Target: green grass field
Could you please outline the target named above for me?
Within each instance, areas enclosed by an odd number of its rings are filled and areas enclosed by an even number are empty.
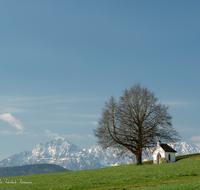
[[[30,189],[55,189],[53,190],[64,189],[76,190],[83,189],[94,189],[98,190],[103,189],[107,190],[122,189],[127,190],[138,189],[200,189],[200,154],[194,154],[192,155],[177,156],[177,163],[171,163],[155,165],[152,164],[152,161],[144,162],[143,166],[135,166],[135,164],[130,164],[99,169],[79,171],[63,172],[57,173],[43,174],[24,176],[1,178],[0,189],[13,189],[17,190]],[[9,182],[12,180],[18,182],[15,184],[5,184],[4,181],[6,178]],[[25,182],[32,182],[32,184],[18,184],[20,178]]]

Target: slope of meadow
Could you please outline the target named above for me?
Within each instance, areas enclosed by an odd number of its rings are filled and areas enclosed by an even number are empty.
[[[1,182],[0,187],[2,189],[65,189],[72,189],[76,190],[83,189],[127,189],[125,190],[132,189],[185,189],[181,186],[184,186],[187,190],[189,186],[191,190],[192,189],[200,189],[200,154],[195,154],[191,155],[177,156],[177,162],[168,164],[152,165],[150,161],[145,163],[141,166],[135,166],[134,164],[130,164],[99,169],[78,171],[62,172],[59,173],[43,174],[24,176],[1,178]],[[5,184],[4,179],[15,182],[16,179],[16,184]],[[25,182],[32,182],[32,184],[19,184],[19,179]]]

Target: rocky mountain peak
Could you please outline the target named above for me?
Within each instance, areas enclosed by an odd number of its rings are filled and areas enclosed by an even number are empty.
[[[92,169],[110,166],[125,164],[133,163],[134,157],[131,153],[123,158],[118,159],[118,155],[119,151],[112,148],[103,149],[99,146],[94,146],[88,149],[82,149],[72,143],[64,138],[60,137],[57,137],[50,142],[40,143],[37,145],[30,151],[24,151],[18,154],[13,155],[6,159],[0,161],[0,167],[19,166],[32,164],[45,163],[54,164],[59,165],[67,169],[72,170],[77,170]],[[200,147],[197,147],[196,145],[184,142],[176,142],[167,144],[177,151],[177,154],[180,155],[185,154],[200,153]],[[142,154],[143,160],[152,160],[152,152],[153,151],[149,150],[149,154]]]

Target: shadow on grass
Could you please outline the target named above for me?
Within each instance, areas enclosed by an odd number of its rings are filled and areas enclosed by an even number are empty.
[[[176,157],[176,162],[181,160],[184,159],[189,158],[189,156],[178,156],[180,157]]]
[[[184,159],[191,158],[192,159],[198,156],[200,156],[200,153],[194,153],[196,154],[182,155],[176,156],[176,162],[181,160]]]

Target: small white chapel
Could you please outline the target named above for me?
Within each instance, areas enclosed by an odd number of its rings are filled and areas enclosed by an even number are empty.
[[[175,159],[175,155],[176,151],[172,148],[166,144],[161,144],[161,143],[160,139],[157,143],[157,145],[153,152],[153,163],[155,164],[159,164],[159,160],[161,157],[165,157],[168,162],[169,163],[177,161]]]

